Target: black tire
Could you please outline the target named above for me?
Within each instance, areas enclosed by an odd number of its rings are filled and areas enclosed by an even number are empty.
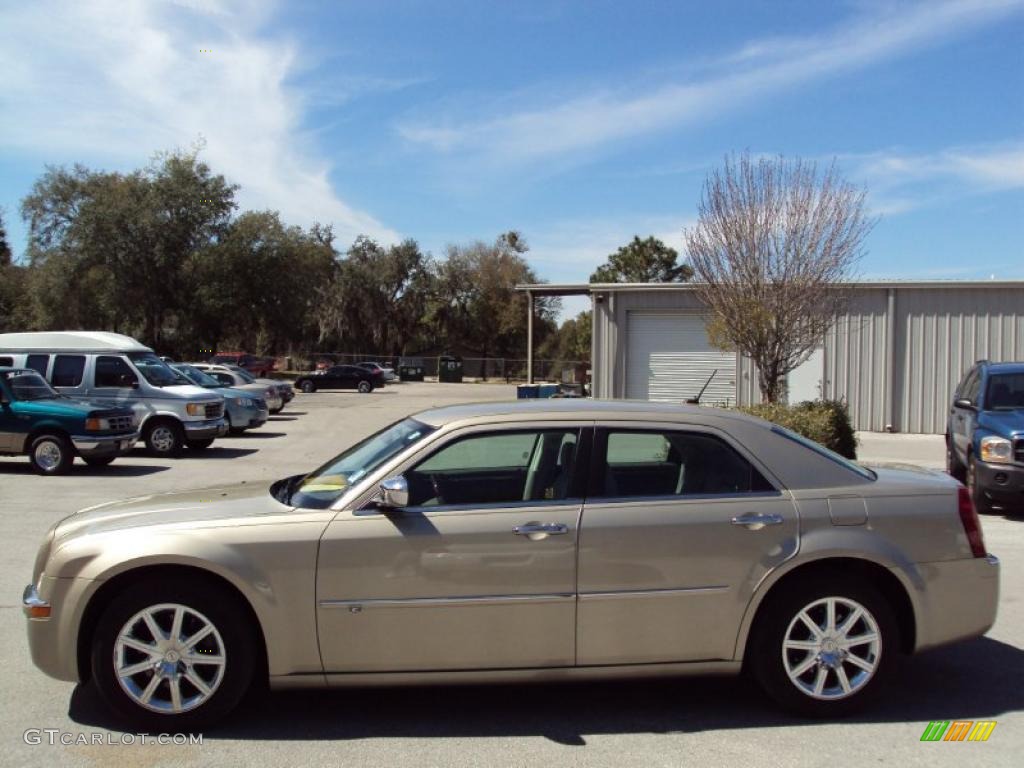
[[[300,388],[302,392],[307,394],[312,393],[316,391],[316,385],[312,381],[306,380],[301,383]]]
[[[278,414],[282,412],[284,408],[284,405],[274,409],[270,409],[269,412],[270,414],[274,415]]]
[[[976,460],[973,455],[969,455],[965,483],[970,493],[975,509],[978,514],[989,514],[994,512],[991,503],[977,483],[977,477]]]
[[[29,447],[28,454],[31,466],[36,473],[46,476],[62,475],[68,473],[73,463],[75,453],[71,443],[64,435],[46,433],[39,435],[32,439]]]
[[[104,467],[110,465],[115,460],[116,456],[112,455],[108,455],[109,456],[82,457],[85,463],[91,467]]]
[[[214,438],[205,438],[203,439],[190,439],[186,440],[186,444],[190,450],[204,450],[210,447],[214,443]]]
[[[186,732],[207,727],[231,712],[250,689],[256,669],[258,631],[237,596],[218,584],[201,579],[150,579],[132,584],[115,596],[100,618],[91,641],[91,675],[103,700],[128,723],[145,731],[162,732]],[[223,667],[197,662],[192,666],[184,659],[166,663],[173,664],[183,702],[187,705],[203,693],[188,680],[187,674],[198,676],[213,689],[208,698],[179,713],[152,711],[131,697],[125,688],[142,689],[156,674],[147,669],[126,678],[123,688],[117,673],[117,638],[131,621],[144,610],[164,603],[186,608],[181,636],[189,636],[189,631],[207,620],[217,630],[195,646],[199,650],[194,659],[219,655],[224,659]],[[156,613],[156,621],[165,642],[169,639],[173,609]],[[157,686],[150,702],[170,702],[170,682],[166,677]],[[148,644],[154,639],[138,620],[130,636]],[[125,664],[146,661],[146,653],[125,650],[123,659]],[[180,643],[169,650],[182,654]]]
[[[175,457],[180,456],[184,448],[185,442],[184,431],[180,424],[175,420],[163,418],[149,421],[144,430],[144,441],[151,455],[159,457]]]
[[[951,438],[948,434],[946,437],[946,469],[947,473],[962,483],[964,483],[966,478],[966,471],[964,466],[959,460],[956,454]]]
[[[893,670],[900,647],[899,629],[892,607],[882,594],[869,584],[835,573],[806,584],[795,585],[776,595],[770,595],[760,610],[747,650],[747,666],[765,692],[788,710],[810,717],[830,717],[846,715],[869,703],[878,693]],[[810,650],[783,650],[783,643],[790,631],[798,633],[806,627],[797,618],[801,611],[818,601],[833,597],[857,603],[877,625],[880,641],[876,655],[872,657],[868,646],[859,645],[856,656],[871,658],[875,663],[873,672],[849,694],[842,696],[838,672],[816,663],[796,679],[813,687],[821,670],[825,668],[825,692],[838,688],[835,698],[816,698],[791,680],[786,668],[787,661],[797,672],[801,662],[810,661]],[[859,668],[846,660],[837,664],[850,683],[854,687]],[[869,628],[866,619],[858,619],[851,628],[855,636],[865,634]],[[819,613],[824,618],[826,607],[813,608],[809,614],[816,624]],[[849,613],[836,608],[836,624],[839,628]]]
[[[372,382],[365,380],[361,380],[358,384],[357,388],[360,393],[364,394],[371,393],[374,389]]]

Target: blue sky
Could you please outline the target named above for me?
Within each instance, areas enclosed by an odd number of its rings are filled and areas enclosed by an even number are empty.
[[[867,278],[1023,278],[1024,270],[1024,0],[797,2],[562,0],[380,0],[376,2],[107,1],[62,3],[43,1],[0,5],[0,203],[17,253],[25,247],[18,203],[47,164],[83,163],[93,168],[130,169],[144,165],[154,151],[205,142],[204,158],[241,187],[242,207],[278,209],[292,223],[330,222],[343,246],[361,232],[388,241],[411,236],[438,256],[450,242],[492,238],[509,227],[522,230],[531,246],[529,258],[541,279],[578,283],[631,236],[655,234],[682,251],[682,228],[692,223],[704,176],[727,152],[797,155],[827,162],[834,156],[849,179],[867,186],[869,204],[882,218],[870,236],[860,273]]]

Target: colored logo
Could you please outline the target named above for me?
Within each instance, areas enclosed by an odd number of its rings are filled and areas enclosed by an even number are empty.
[[[927,741],[931,742],[940,741],[987,741],[991,735],[996,725],[996,721],[931,721],[926,727],[919,741]]]

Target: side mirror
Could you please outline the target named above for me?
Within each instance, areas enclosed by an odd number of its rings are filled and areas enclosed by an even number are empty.
[[[399,509],[408,506],[409,502],[409,494],[407,481],[403,476],[399,475],[387,479],[380,483],[379,487],[381,494],[380,506],[391,509]]]
[[[960,398],[955,401],[954,405],[959,408],[963,408],[973,410],[975,410],[975,406],[972,401],[966,398]]]

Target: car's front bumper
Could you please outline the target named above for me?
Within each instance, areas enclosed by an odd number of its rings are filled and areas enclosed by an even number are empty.
[[[265,408],[261,408],[253,406],[241,406],[231,405],[228,409],[231,427],[238,429],[247,429],[259,427],[266,423],[268,419],[268,410]]]
[[[139,431],[130,434],[108,435],[78,435],[71,438],[73,446],[79,455],[85,457],[94,457],[125,454],[131,451],[139,437]]]
[[[81,617],[80,612],[76,608],[84,605],[96,583],[88,579],[72,578],[55,578],[42,576],[37,585],[29,585],[24,591],[22,603],[23,611],[26,615],[28,642],[33,663],[48,676],[68,682],[77,682],[81,679],[77,655],[77,635]],[[32,610],[44,606],[49,609],[47,616],[32,617]]]
[[[990,554],[985,557],[918,564],[918,568],[923,580],[923,587],[919,593],[915,651],[983,635],[994,623],[998,607],[1000,563],[996,556]]]
[[[228,432],[228,426],[226,421],[223,417],[217,419],[189,422],[190,421],[183,422],[183,426],[188,439],[201,439],[214,438],[222,436]]]
[[[1009,464],[993,464],[976,461],[976,481],[979,489],[993,505],[1010,512],[1019,512],[1024,511],[1024,466]]]

